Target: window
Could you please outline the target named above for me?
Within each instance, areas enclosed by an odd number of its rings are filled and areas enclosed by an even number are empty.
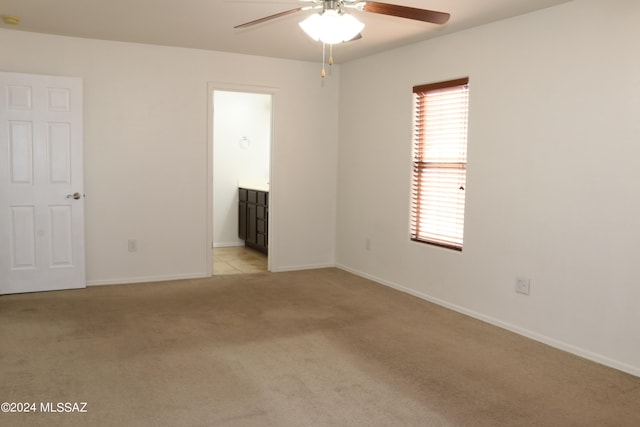
[[[437,245],[461,251],[463,243],[467,149],[468,94],[468,78],[413,87],[414,109],[412,198],[411,203],[411,240]]]

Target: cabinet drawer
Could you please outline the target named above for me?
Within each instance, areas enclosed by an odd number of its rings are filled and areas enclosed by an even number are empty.
[[[262,191],[257,193],[257,202],[259,205],[263,205],[267,206],[268,204],[268,193],[266,192],[262,192]]]
[[[248,190],[246,189],[240,188],[239,191],[239,200],[242,201],[247,201],[248,199]]]
[[[257,194],[258,192],[254,190],[247,190],[248,194],[248,202],[253,203],[257,203]]]

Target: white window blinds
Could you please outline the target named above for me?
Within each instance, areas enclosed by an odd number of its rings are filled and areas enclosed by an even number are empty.
[[[467,148],[468,98],[468,78],[414,87],[414,125],[413,168],[411,219],[411,240],[462,250],[464,224]]]

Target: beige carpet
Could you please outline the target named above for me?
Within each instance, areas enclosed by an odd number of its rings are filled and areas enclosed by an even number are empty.
[[[640,426],[640,378],[627,375],[551,348],[336,269],[310,271],[214,277],[209,279],[131,285],[97,287],[80,290],[5,296],[0,297],[0,402],[45,402],[87,402],[86,413],[0,413],[0,426],[72,425],[85,426],[529,426]]]

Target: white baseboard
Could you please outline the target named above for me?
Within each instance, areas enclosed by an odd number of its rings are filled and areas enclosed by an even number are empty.
[[[213,247],[215,248],[232,247],[237,247],[244,246],[244,241],[240,241],[238,242],[227,242],[213,243]]]
[[[315,264],[313,265],[286,266],[277,268],[278,269],[272,269],[271,272],[281,272],[296,271],[307,270],[327,268],[333,268],[337,266],[334,264]]]
[[[592,361],[627,373],[635,376],[640,377],[640,366],[634,366],[576,346],[555,339],[492,317],[448,302],[385,280],[339,264],[336,267],[356,275],[422,299],[482,321],[556,348]]]
[[[87,281],[87,286],[95,286],[112,285],[127,284],[151,282],[155,282],[179,280],[204,278],[211,277],[205,273],[198,273],[196,274],[177,275],[157,276],[153,276],[129,278],[118,278]]]

